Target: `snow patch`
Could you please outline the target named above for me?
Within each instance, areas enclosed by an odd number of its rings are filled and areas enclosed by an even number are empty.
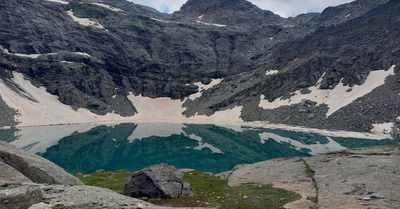
[[[117,12],[124,12],[122,9],[116,8],[106,4],[100,3],[93,3],[91,4],[106,8],[112,11]]]
[[[310,100],[315,102],[320,105],[324,104],[328,105],[329,109],[327,115],[329,116],[341,108],[351,103],[357,99],[364,96],[369,93],[376,88],[384,84],[387,77],[394,74],[395,64],[388,70],[371,71],[368,77],[363,85],[359,85],[353,86],[351,92],[346,92],[349,88],[348,86],[344,86],[341,82],[332,90],[327,90],[319,89],[320,83],[322,81],[323,75],[320,79],[316,86],[311,87],[307,88],[312,92],[308,94],[303,94],[299,91],[294,92],[295,95],[289,99],[285,99],[279,98],[272,102],[264,100],[265,96],[261,94],[259,107],[266,109],[274,109],[283,106],[289,106],[293,104],[297,104],[305,100]]]
[[[195,21],[198,23],[203,24],[211,26],[222,27],[226,27],[226,25],[219,24],[207,23],[201,21],[204,16],[204,14],[197,17],[198,20]]]
[[[66,4],[64,5],[69,4],[69,2],[61,0],[48,0],[46,1],[59,3],[62,4]]]
[[[262,144],[264,144],[266,140],[272,139],[282,144],[287,143],[293,146],[296,150],[301,151],[302,149],[306,149],[310,150],[309,154],[314,155],[320,154],[328,152],[346,149],[347,148],[342,146],[331,138],[329,137],[325,137],[330,141],[326,144],[320,144],[320,143],[307,145],[295,140],[281,136],[276,134],[265,132],[266,133],[261,133],[259,134],[261,141]]]
[[[74,15],[72,11],[73,10],[69,10],[68,12],[67,10],[67,14],[76,22],[84,26],[90,26],[101,29],[106,29],[102,25],[95,21],[93,21],[87,18],[80,18]]]
[[[388,138],[392,137],[391,136],[390,134],[393,128],[394,124],[395,123],[382,123],[380,124],[373,124],[373,129],[371,129],[371,132],[375,134],[380,134],[385,137]]]
[[[221,83],[223,79],[212,79],[212,80],[209,84],[205,85],[200,82],[194,83],[193,84],[199,87],[199,92],[196,93],[191,95],[188,97],[190,100],[194,100],[199,97],[201,97],[202,93],[203,90],[207,90],[214,87],[215,86]]]
[[[9,80],[19,87],[20,92],[15,92],[8,86],[4,80],[0,79],[0,95],[9,107],[17,110],[19,115],[16,116],[16,121],[20,122],[19,126],[36,126],[57,124],[80,123],[102,122],[124,120],[122,116],[115,114],[108,114],[103,116],[97,115],[85,109],[78,109],[77,111],[73,110],[70,106],[63,104],[59,101],[57,96],[49,94],[43,86],[38,88],[32,85],[29,81],[25,80],[22,74],[14,72],[13,78]],[[27,96],[21,96],[21,94],[25,95]]]
[[[10,53],[7,49],[0,45],[0,50],[4,51],[3,52],[3,53],[16,56],[30,58],[35,59],[39,57],[39,56],[46,55],[56,55],[59,53],[53,53],[37,54],[28,54],[14,53]],[[86,53],[80,52],[70,52],[77,55],[86,56],[87,56],[91,57],[92,56]],[[71,63],[73,62],[62,61],[60,62],[67,63]]]
[[[267,72],[266,70],[266,75],[273,75],[278,73],[280,71],[276,70],[268,70]]]
[[[231,123],[239,123],[244,121],[240,118],[242,107],[237,106],[234,108],[223,111],[219,111],[210,116],[200,115],[196,115],[192,117],[188,118],[181,114],[187,109],[182,106],[185,101],[177,100],[173,100],[169,98],[154,98],[144,97],[140,95],[136,96],[131,94],[127,97],[132,103],[135,107],[138,112],[136,115],[131,118],[133,122],[157,122],[180,123],[185,122],[189,123],[202,124],[208,124],[212,123],[219,124],[225,124],[228,120],[230,124]]]
[[[202,24],[210,26],[222,27],[226,27],[226,25],[219,24],[209,23],[202,22],[199,20],[198,20],[195,22]]]

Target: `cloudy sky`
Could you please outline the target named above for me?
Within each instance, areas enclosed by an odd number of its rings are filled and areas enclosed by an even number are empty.
[[[321,12],[325,8],[329,6],[334,6],[353,1],[351,0],[248,0],[259,7],[263,9],[270,10],[279,15],[283,17],[295,16],[302,13],[313,12]],[[187,0],[127,0],[135,3],[144,5],[152,7],[162,12],[171,13],[179,9]]]

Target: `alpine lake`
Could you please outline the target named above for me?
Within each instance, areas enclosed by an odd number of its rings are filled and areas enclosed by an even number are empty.
[[[253,163],[276,158],[302,156],[309,156],[351,148],[392,144],[398,144],[399,140],[388,139],[378,140],[326,136],[314,133],[298,132],[284,130],[241,126],[226,126],[206,124],[140,123],[136,124],[130,123],[123,123],[119,124],[86,124],[28,127],[0,129],[0,139],[27,151],[41,156],[57,164],[71,174],[82,173],[92,173],[98,170],[115,171],[121,169],[132,171],[139,170],[153,164],[166,163],[179,168],[189,168],[212,173],[218,173],[231,170],[235,165]]]

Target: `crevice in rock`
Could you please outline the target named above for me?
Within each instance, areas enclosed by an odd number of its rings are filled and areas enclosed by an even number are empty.
[[[312,198],[311,201],[312,201],[318,205],[318,195],[319,191],[317,183],[314,177],[315,173],[315,171],[311,169],[310,165],[302,158],[301,159],[301,160],[305,166],[306,170],[305,169],[307,176],[308,174],[309,178],[311,178],[312,181],[316,191],[316,195],[313,200]]]

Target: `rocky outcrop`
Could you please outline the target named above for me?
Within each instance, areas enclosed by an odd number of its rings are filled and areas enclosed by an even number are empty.
[[[46,160],[39,156],[25,152],[5,142],[0,141],[0,161],[12,167],[28,178],[35,183],[59,184],[72,185],[82,185],[83,183],[75,177],[70,174],[66,173],[62,168],[51,162]]]
[[[158,165],[153,165],[133,173],[128,179],[125,185],[124,194],[131,197],[137,197],[160,198],[177,198],[181,196],[191,194],[192,189],[190,184],[186,183],[183,178],[184,176],[182,172],[177,169],[173,166],[165,164],[156,164]]]
[[[286,208],[311,208],[317,206],[321,208],[397,208],[400,204],[400,194],[397,192],[400,188],[400,172],[399,168],[400,152],[400,146],[380,146],[378,147],[361,148],[341,151],[312,157],[279,159],[248,165],[240,165],[234,168],[228,175],[228,183],[232,186],[251,184],[271,184],[275,187],[294,191],[302,195],[302,199],[285,205]]]
[[[24,209],[28,208],[32,205],[41,202],[43,197],[42,194],[42,190],[41,190],[37,187],[29,185],[25,185],[13,188],[8,188],[0,190],[0,208],[9,209],[16,209],[14,208]]]
[[[11,185],[24,183],[27,182],[31,182],[31,180],[29,179],[21,173],[12,167],[0,161],[0,171],[1,169],[0,176],[0,187]]]

